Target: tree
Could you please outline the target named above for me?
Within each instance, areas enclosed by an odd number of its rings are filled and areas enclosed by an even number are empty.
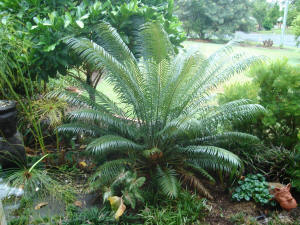
[[[279,5],[276,3],[275,3],[268,12],[268,15],[267,16],[270,21],[271,22],[273,26],[277,24],[278,19],[281,15],[281,13]]]
[[[295,35],[295,39],[297,43],[297,47],[298,46],[300,45],[300,39],[299,41],[300,33],[300,14],[293,20],[292,27],[293,31]]]
[[[97,30],[97,39],[93,40],[73,38],[68,39],[66,43],[84,61],[98,68],[104,67],[106,74],[105,78],[112,84],[124,107],[111,100],[101,92],[94,90],[96,98],[95,102],[90,101],[85,94],[79,95],[65,91],[58,93],[60,97],[82,108],[70,113],[70,123],[59,127],[59,132],[65,132],[87,134],[92,139],[86,148],[91,155],[106,156],[108,160],[100,167],[95,176],[97,184],[102,186],[108,183],[124,169],[131,169],[138,172],[138,176],[145,176],[150,184],[170,197],[176,197],[178,193],[179,180],[194,187],[210,196],[198,178],[199,174],[214,182],[208,171],[230,172],[232,168],[240,169],[241,161],[233,153],[218,146],[218,143],[237,141],[258,141],[255,137],[247,134],[236,132],[226,132],[224,127],[234,121],[241,121],[263,111],[261,106],[250,103],[246,100],[239,100],[220,106],[209,104],[211,90],[236,73],[242,71],[259,59],[255,57],[248,58],[244,55],[231,51],[233,43],[227,45],[205,60],[198,51],[176,54],[167,34],[159,23],[147,23],[140,28],[137,35],[136,44],[142,58],[138,60],[130,50],[117,32],[108,23],[102,23]],[[99,38],[102,42],[98,43]]]
[[[195,32],[201,39],[216,37],[223,38],[227,35],[229,35],[242,28],[247,30],[251,22],[249,11],[250,3],[248,0],[207,0],[209,1],[201,0],[178,0],[178,6],[177,13],[182,21],[185,28],[188,33]]]
[[[267,15],[268,3],[267,4],[266,0],[255,0],[253,3],[252,14],[253,16],[256,20],[258,24],[258,29],[261,30],[263,26],[263,24]]]

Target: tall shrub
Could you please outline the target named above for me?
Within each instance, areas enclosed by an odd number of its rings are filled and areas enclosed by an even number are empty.
[[[262,120],[263,128],[264,132],[263,137],[267,143],[277,146],[282,146],[292,150],[298,141],[297,137],[300,127],[300,72],[298,66],[295,67],[288,64],[287,60],[278,60],[268,64],[264,64],[253,68],[250,73],[253,78],[253,82],[259,86],[259,103],[267,109],[267,112]]]

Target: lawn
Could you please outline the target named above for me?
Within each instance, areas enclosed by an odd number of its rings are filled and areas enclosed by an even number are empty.
[[[254,55],[258,55],[265,56],[271,60],[283,58],[285,57],[288,58],[289,62],[290,63],[294,65],[300,64],[300,49],[298,48],[293,48],[287,47],[282,49],[278,48],[267,48],[252,46],[239,46],[235,48],[238,51],[245,52],[250,55],[248,56]],[[190,41],[186,41],[183,45],[184,45],[185,49],[191,48],[196,49],[200,49],[202,53],[206,56],[210,55],[223,46],[225,46],[223,44],[219,44],[209,43]]]
[[[281,34],[282,30],[281,32],[281,29],[277,28],[275,28],[271,30],[264,30],[255,32],[255,33],[266,34]],[[294,35],[294,33],[292,29],[287,29],[285,32],[285,33],[290,35]]]

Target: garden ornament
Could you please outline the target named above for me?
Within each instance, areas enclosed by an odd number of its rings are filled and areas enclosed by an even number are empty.
[[[287,184],[289,185],[281,187],[276,187],[272,190],[275,200],[279,203],[282,208],[288,211],[297,207],[297,203],[295,199],[292,196],[290,192],[291,184]]]
[[[25,149],[23,143],[23,139],[21,135],[17,130],[17,113],[16,106],[15,102],[10,101],[0,100],[0,164],[2,169],[13,168],[18,167],[18,164],[25,163],[26,159]]]

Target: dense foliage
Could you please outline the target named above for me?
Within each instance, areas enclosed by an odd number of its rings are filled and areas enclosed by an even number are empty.
[[[283,146],[292,150],[298,141],[297,135],[299,131],[300,121],[300,100],[299,96],[300,86],[300,74],[298,68],[292,66],[287,63],[287,59],[282,61],[276,61],[266,65],[257,66],[251,70],[250,74],[253,78],[255,83],[259,86],[259,103],[265,107],[268,111],[262,120],[265,140],[269,139],[269,144],[272,144],[276,146]]]
[[[225,93],[219,97],[219,102],[224,103],[241,98],[250,99],[264,106],[267,110],[263,117],[260,117],[247,127],[237,126],[235,128],[253,133],[262,139],[267,144],[270,146],[282,146],[288,149],[293,149],[298,142],[297,135],[299,131],[299,122],[300,98],[299,100],[300,80],[299,71],[297,66],[292,66],[288,64],[287,60],[279,60],[273,62],[256,66],[251,69],[250,75],[253,79],[253,83],[248,83],[230,86],[225,89]]]
[[[166,33],[159,24],[155,23],[148,24],[140,28],[137,41],[139,51],[143,58],[138,61],[117,33],[110,25],[104,23],[99,26],[98,37],[105,41],[98,44],[85,39],[72,38],[67,41],[68,45],[85,61],[96,67],[104,67],[106,72],[106,80],[113,85],[122,105],[118,105],[102,93],[95,91],[96,101],[92,102],[84,96],[66,92],[58,94],[63,98],[82,109],[70,113],[71,123],[59,127],[59,132],[83,133],[95,138],[87,145],[87,151],[91,154],[109,157],[108,161],[101,166],[98,171],[98,179],[103,186],[107,183],[125,168],[131,168],[143,176],[158,189],[171,197],[176,197],[178,193],[179,178],[182,183],[191,185],[210,196],[205,190],[197,175],[201,175],[212,181],[215,180],[207,171],[230,171],[233,167],[237,168],[241,166],[239,158],[227,150],[214,146],[219,142],[226,142],[233,139],[242,141],[249,140],[256,141],[255,137],[247,134],[236,132],[227,132],[223,130],[223,126],[237,120],[241,121],[263,111],[262,107],[244,100],[231,102],[221,106],[209,105],[211,91],[218,85],[236,73],[242,71],[259,59],[255,57],[248,58],[241,54],[230,51],[232,44],[227,45],[207,59],[203,58],[199,52],[183,53],[176,55]]]
[[[190,36],[196,34],[199,38],[204,39],[209,39],[217,37],[223,39],[228,35],[232,34],[238,30],[249,31],[253,26],[253,22],[250,17],[250,9],[251,3],[247,0],[221,0],[223,1],[217,0],[178,0],[178,6],[177,13],[186,31]]]
[[[180,23],[177,18],[173,14],[173,0],[161,5],[148,5],[135,0],[128,1],[127,3],[113,3],[110,1],[101,2],[96,0],[76,1],[57,0],[53,1],[41,1],[22,0],[18,1],[2,1],[0,5],[1,19],[1,23],[7,23],[7,16],[12,15],[19,20],[17,30],[27,33],[25,39],[31,41],[31,48],[29,49],[30,57],[28,61],[30,70],[31,77],[48,81],[48,77],[55,77],[59,73],[65,75],[70,68],[82,66],[80,60],[69,52],[62,40],[66,35],[75,36],[83,36],[88,37],[93,36],[94,25],[98,24],[100,20],[105,20],[111,23],[119,32],[125,42],[131,47],[134,34],[134,29],[138,26],[148,21],[156,21],[162,23],[174,46],[178,47],[185,38],[184,33],[179,30]]]
[[[253,16],[256,20],[258,24],[258,29],[260,30],[263,28],[267,30],[270,30],[276,25],[278,20],[282,14],[280,10],[280,8],[277,2],[275,4],[269,2],[265,0],[255,0],[252,4],[252,14]]]
[[[295,38],[297,46],[299,46],[300,44],[300,38],[299,40],[300,34],[300,12],[299,15],[296,17],[295,18],[292,23],[292,28],[295,35]]]

